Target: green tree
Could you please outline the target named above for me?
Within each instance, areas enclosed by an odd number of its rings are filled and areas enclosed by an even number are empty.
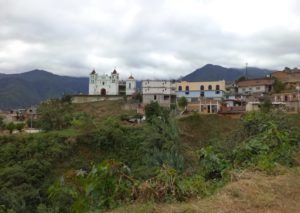
[[[12,134],[13,130],[16,129],[16,125],[12,122],[10,122],[10,123],[6,125],[6,129],[9,130],[10,134]]]
[[[183,96],[179,98],[178,101],[178,106],[181,108],[185,108],[187,105],[187,99]]]
[[[270,111],[272,107],[272,102],[270,98],[268,97],[264,97],[261,101],[259,106],[261,111],[265,113],[271,112]]]
[[[142,101],[142,94],[139,92],[137,92],[132,95],[132,99],[138,101],[140,104]]]
[[[284,85],[279,79],[275,78],[274,79],[273,89],[275,93],[280,93],[283,89],[284,91],[285,86]]]
[[[18,131],[21,132],[25,125],[25,123],[17,123],[15,126]]]
[[[52,99],[41,103],[38,108],[37,110],[39,117],[39,121],[41,128],[47,131],[50,130],[59,130],[67,127],[71,125],[72,117],[72,106],[69,102],[65,102],[58,99]]]
[[[2,115],[1,117],[0,115],[0,130],[4,129],[5,125],[3,119]]]
[[[153,120],[154,119],[158,118],[163,120],[166,121],[168,120],[169,115],[169,111],[167,109],[163,108],[156,102],[151,102],[151,103],[146,105],[145,108],[145,110],[146,120],[151,123]]]

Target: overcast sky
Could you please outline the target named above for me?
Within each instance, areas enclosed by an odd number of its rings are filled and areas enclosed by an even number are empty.
[[[162,78],[178,77],[186,74],[208,63],[221,65],[227,67],[244,67],[246,62],[251,66],[273,69],[282,69],[286,66],[293,67],[300,67],[300,0],[105,0],[0,0],[0,73],[13,73],[26,71],[34,69],[44,69],[60,75],[87,76],[94,67],[98,73],[110,73],[115,67],[120,72],[121,78],[125,78],[131,74],[137,78]]]

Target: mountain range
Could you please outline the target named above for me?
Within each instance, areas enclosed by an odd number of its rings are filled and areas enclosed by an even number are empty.
[[[237,68],[227,68],[217,65],[208,64],[204,66],[181,78],[181,80],[193,82],[200,81],[216,81],[218,80],[233,81],[237,79],[242,76],[246,75],[249,79],[257,78],[267,76],[265,75],[269,75],[273,72],[270,70],[257,68],[253,67],[249,67],[241,69]]]
[[[44,100],[51,98],[58,98],[65,94],[88,94],[88,77],[73,77],[56,75],[52,73],[42,70],[32,70],[32,71],[16,74],[4,74],[0,73],[0,110],[8,110],[18,108],[22,108],[37,104]],[[192,81],[211,81],[220,80],[233,81],[245,74],[245,69],[230,68],[226,68],[216,65],[208,64],[181,78],[181,80]],[[247,78],[253,78],[260,77],[271,74],[270,70],[255,68],[247,68]]]
[[[44,100],[51,98],[58,98],[65,94],[74,94],[79,93],[88,94],[88,78],[82,77],[72,77],[56,75],[46,71],[42,70],[33,70],[28,72],[17,74],[0,74],[0,110],[7,110],[17,108],[21,108],[26,107],[37,104]]]

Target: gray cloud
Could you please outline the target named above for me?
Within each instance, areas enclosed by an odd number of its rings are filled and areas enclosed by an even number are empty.
[[[242,67],[246,61],[252,66],[258,66],[273,69],[281,69],[286,66],[294,67],[300,65],[300,16],[297,12],[300,8],[299,2],[295,0],[278,0],[276,4],[268,0],[262,6],[258,0],[244,0],[253,11],[240,14],[235,0],[229,0],[224,7],[224,1],[218,0],[188,0],[184,1],[174,0],[156,0],[152,1],[140,0],[113,0],[109,1],[89,0],[85,1],[77,0],[28,0],[24,1],[12,0],[0,0],[0,72],[11,73],[40,68],[64,75],[86,76],[94,68],[101,73],[108,73],[116,67],[121,72],[121,76],[125,78],[131,73],[138,78],[174,78],[188,73],[208,63],[218,64],[229,67]]]

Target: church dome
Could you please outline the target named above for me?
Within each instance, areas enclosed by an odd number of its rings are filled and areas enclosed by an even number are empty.
[[[115,68],[112,73],[113,74],[117,74],[117,72]]]
[[[134,78],[131,74],[128,79],[130,80],[134,80]]]

